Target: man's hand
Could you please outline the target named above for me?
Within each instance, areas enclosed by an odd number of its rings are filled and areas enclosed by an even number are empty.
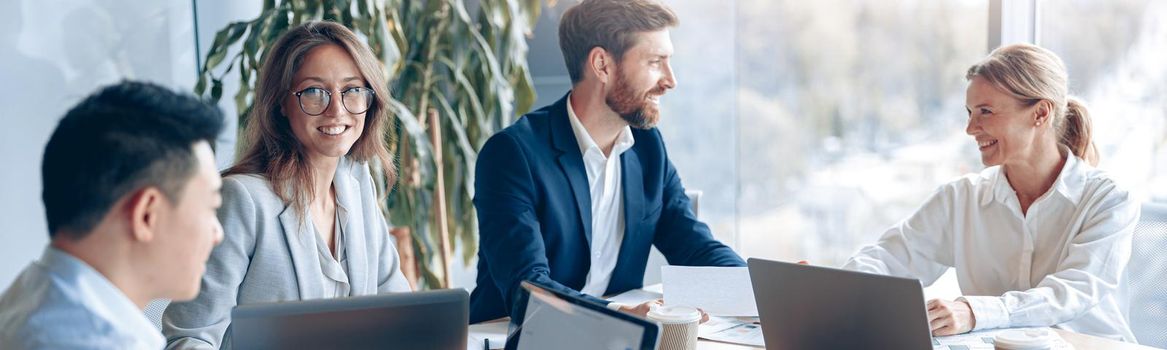
[[[650,301],[646,302],[636,305],[627,305],[619,307],[621,311],[638,316],[642,318],[646,317],[648,312],[655,306],[659,306],[663,304],[663,299],[657,299]]]
[[[621,306],[620,311],[639,316],[643,318],[647,317],[647,313],[654,307],[663,305],[663,299],[657,299],[633,306]],[[709,315],[698,307],[698,310],[701,314],[701,319],[700,323],[706,323],[709,319]]]
[[[934,336],[943,336],[966,333],[972,330],[975,326],[975,317],[972,312],[971,307],[966,301],[951,301],[939,299],[932,299],[927,302],[927,313],[931,331]]]

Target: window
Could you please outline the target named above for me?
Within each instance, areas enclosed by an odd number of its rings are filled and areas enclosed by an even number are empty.
[[[1071,93],[1085,100],[1094,125],[1094,139],[1101,154],[1100,166],[1129,188],[1139,201],[1167,202],[1167,97],[1167,30],[1167,3],[1154,0],[1119,0],[1102,2],[1061,0],[1039,2],[1038,43],[1062,56],[1069,72]],[[1121,292],[1129,304],[1128,315],[1131,329],[1140,343],[1158,347],[1167,346],[1167,332],[1163,324],[1167,318],[1167,286],[1161,278],[1165,261],[1157,249],[1167,237],[1163,232],[1139,226],[1136,231],[1132,256]],[[1144,210],[1140,222],[1155,222],[1160,214]]]
[[[1108,170],[1142,200],[1167,201],[1167,88],[1167,11],[1167,3],[1151,0],[1075,1],[1041,1],[1040,8],[1038,44],[1057,53],[1066,63],[1069,72],[1071,93],[1085,100],[1094,124],[1094,139],[1101,154],[1100,168]]]
[[[681,18],[681,26],[673,31],[678,88],[664,100],[661,130],[687,188],[704,190],[700,213],[724,242],[732,242],[742,255],[788,260],[807,259],[823,265],[841,265],[858,247],[875,241],[888,227],[909,215],[941,184],[980,167],[973,142],[964,133],[964,70],[986,54],[988,4],[980,1],[799,1],[795,0],[719,2],[676,0],[668,2]]]

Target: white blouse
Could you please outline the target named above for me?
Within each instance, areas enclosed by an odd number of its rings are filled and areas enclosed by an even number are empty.
[[[336,250],[335,257],[330,250],[328,245],[321,236],[313,224],[308,225],[316,239],[314,241],[319,257],[319,272],[322,277],[320,280],[323,293],[322,298],[327,299],[352,296],[351,284],[348,278],[349,274],[347,254],[345,243],[345,236],[342,223],[340,218],[345,215],[343,207],[337,205],[334,223],[334,235],[333,239]]]
[[[844,265],[846,269],[920,279],[926,285],[933,284],[950,266],[955,269],[964,300],[971,306],[975,319],[975,330],[996,328],[1050,326],[1075,332],[1134,342],[1134,337],[1118,301],[1117,288],[1131,253],[1132,235],[1141,210],[1137,202],[1105,173],[1090,166],[1063,148],[1067,161],[1051,189],[1030,205],[1027,214],[1022,214],[1017,197],[1000,166],[989,167],[978,174],[970,174],[941,187],[909,218],[888,230],[876,244],[862,248]]]

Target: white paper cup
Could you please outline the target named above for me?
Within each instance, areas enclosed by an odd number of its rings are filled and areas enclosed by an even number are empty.
[[[695,308],[684,306],[659,306],[648,312],[647,318],[661,324],[662,332],[660,339],[660,350],[696,350],[698,328],[701,318],[701,312]]]
[[[1015,330],[1007,330],[997,335],[994,339],[994,346],[996,350],[1044,350],[1051,349],[1053,345],[1053,336],[1049,330],[1043,329],[1019,329]]]

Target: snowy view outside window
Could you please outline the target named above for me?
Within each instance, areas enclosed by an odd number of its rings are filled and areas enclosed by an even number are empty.
[[[1167,202],[1167,89],[1167,2],[1149,0],[1083,1],[1041,1],[1039,43],[1060,55],[1067,65],[1071,81],[1071,93],[1087,100],[1095,127],[1095,138],[1102,154],[1100,167],[1109,171],[1146,200]]]
[[[987,53],[988,5],[982,1],[736,1],[732,6],[712,1],[671,1],[683,24],[673,32],[679,87],[663,101],[666,114],[660,126],[687,187],[704,191],[700,212],[722,240],[733,243],[742,255],[788,260],[807,259],[820,264],[838,266],[862,244],[873,242],[885,229],[908,215],[941,183],[981,167],[973,143],[964,133],[964,70]]]
[[[663,99],[662,129],[672,158],[689,189],[703,190],[700,216],[712,226],[717,237],[735,247],[744,256],[810,261],[836,267],[861,246],[872,243],[888,228],[911,214],[938,186],[961,175],[983,169],[973,141],[965,132],[965,70],[988,54],[988,1],[739,0],[735,1],[668,0],[682,21],[671,33],[676,51],[672,62],[680,85]],[[1039,1],[1039,43],[1059,54],[1069,66],[1071,93],[1084,99],[1091,109],[1103,167],[1134,191],[1139,200],[1167,200],[1167,151],[1167,3],[1152,0],[1084,1]]]

